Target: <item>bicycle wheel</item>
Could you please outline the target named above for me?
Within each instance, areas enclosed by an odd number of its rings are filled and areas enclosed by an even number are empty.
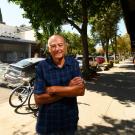
[[[33,91],[32,91],[29,96],[28,101],[28,105],[29,109],[33,111],[37,111],[38,110],[38,106],[35,104],[34,95]]]
[[[29,89],[28,91],[27,87],[23,86],[18,86],[20,87],[15,88],[12,92],[9,98],[9,104],[13,107],[19,107],[23,105],[26,101],[28,99],[29,93]]]

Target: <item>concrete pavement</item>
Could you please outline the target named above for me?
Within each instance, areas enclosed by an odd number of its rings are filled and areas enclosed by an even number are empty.
[[[81,126],[80,129],[79,135],[87,135],[87,133],[91,135],[134,135],[135,133],[135,81],[135,71],[133,67],[132,61],[128,60],[124,61],[119,64],[115,64],[113,68],[108,71],[104,71],[100,72],[100,76],[97,80],[89,82],[87,82],[87,88],[86,93],[84,97],[79,97],[78,100],[80,104],[79,103],[80,116],[79,125]]]
[[[78,125],[78,135],[135,135],[135,82],[134,84],[135,76],[135,71],[132,64],[129,60],[127,60],[119,64],[115,64],[113,68],[108,71],[104,71],[100,72],[100,76],[86,83],[86,88],[85,96],[79,97],[78,96],[79,114],[80,117]],[[35,135],[35,127],[36,119],[32,113],[27,110],[27,104],[21,108],[15,109],[9,106],[8,102],[3,102],[0,106],[0,134],[5,135]]]
[[[6,102],[10,94],[10,90],[5,88],[0,87],[0,104]]]

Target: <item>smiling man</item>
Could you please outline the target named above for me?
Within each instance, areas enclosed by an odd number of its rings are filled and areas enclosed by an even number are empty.
[[[81,75],[79,67],[79,63],[73,58],[69,56],[66,56],[67,49],[67,45],[64,39],[61,35],[52,35],[48,40],[48,47],[50,55],[50,57],[43,61],[38,64],[36,71],[36,78],[34,91],[36,104],[39,106],[39,113],[37,119],[37,123],[36,130],[39,135],[74,135],[76,130],[77,130],[77,123],[79,118],[78,115],[77,96],[83,96],[85,88],[83,78],[82,80]]]

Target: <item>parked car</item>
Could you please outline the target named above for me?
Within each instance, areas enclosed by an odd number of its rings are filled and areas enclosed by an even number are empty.
[[[102,56],[98,56],[94,59],[96,60],[98,64],[101,64],[105,62],[105,58]]]
[[[95,56],[89,56],[89,65],[94,68],[96,68],[98,64],[95,59]],[[79,63],[80,70],[81,68],[82,70],[83,62],[83,56],[82,55],[78,55],[77,54],[76,59]]]
[[[107,57],[110,59],[108,60],[114,62],[114,57],[112,56]]]
[[[83,65],[83,59],[82,55],[77,55],[76,58],[77,62],[78,61],[80,69],[82,69]]]
[[[21,83],[22,79],[27,78],[28,78],[32,79],[35,75],[35,66],[41,61],[45,59],[43,58],[26,58],[28,59],[24,59],[16,63],[12,64],[10,64],[7,70],[4,75],[4,79],[8,82],[12,84]]]
[[[83,66],[83,64],[82,60],[77,60],[79,64],[80,69],[82,70]]]

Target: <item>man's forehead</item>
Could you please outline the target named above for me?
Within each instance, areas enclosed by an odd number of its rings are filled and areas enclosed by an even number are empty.
[[[49,42],[56,41],[60,41],[58,40],[63,41],[64,41],[64,38],[62,36],[56,35],[54,35],[50,37],[48,41]]]

